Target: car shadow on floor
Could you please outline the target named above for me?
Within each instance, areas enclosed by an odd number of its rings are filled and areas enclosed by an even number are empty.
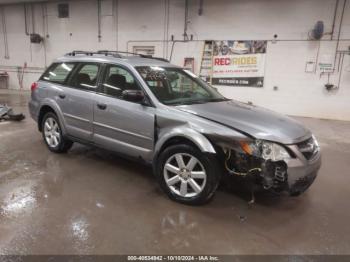
[[[111,151],[103,149],[76,144],[68,154],[67,157],[72,158],[86,158],[95,161],[102,162],[104,166],[114,168],[117,170],[122,170],[130,175],[147,180],[147,183],[153,183],[157,194],[162,195],[163,193],[157,185],[156,179],[153,173],[152,166],[141,161],[137,161],[136,159],[131,159]],[[242,201],[242,203],[248,203],[252,198],[251,186],[250,182],[243,179],[231,179],[222,179],[218,191],[231,196],[237,201]],[[289,199],[288,195],[285,193],[277,194],[262,190],[255,190],[254,194],[255,196],[255,205],[270,206],[272,207],[277,205],[288,198]]]

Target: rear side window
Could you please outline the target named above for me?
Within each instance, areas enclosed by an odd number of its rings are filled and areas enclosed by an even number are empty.
[[[69,73],[73,70],[74,66],[74,63],[53,63],[43,75],[41,78],[43,80],[49,81],[50,82],[61,83],[61,84],[65,82],[68,77]]]

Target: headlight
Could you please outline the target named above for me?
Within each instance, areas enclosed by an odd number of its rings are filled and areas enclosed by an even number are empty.
[[[286,160],[290,158],[290,156],[286,149],[282,146],[276,143],[271,142],[267,141],[257,140],[253,142],[241,142],[241,147],[244,152],[250,155],[260,157],[266,160],[278,161],[282,160]]]
[[[286,149],[278,144],[270,142],[264,142],[266,141],[262,142],[262,152],[261,156],[266,160],[270,159],[270,160],[274,161],[278,161],[288,159],[290,158],[290,156]]]

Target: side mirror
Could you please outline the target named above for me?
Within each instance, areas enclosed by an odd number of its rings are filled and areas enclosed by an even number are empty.
[[[122,93],[122,98],[128,101],[133,102],[139,103],[143,101],[145,99],[145,95],[144,95],[143,91],[137,90],[124,90]]]

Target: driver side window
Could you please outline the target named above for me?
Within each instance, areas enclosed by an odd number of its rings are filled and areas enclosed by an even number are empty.
[[[194,92],[196,93],[200,93],[204,96],[208,96],[208,93],[195,82],[192,80],[187,76],[181,73],[175,72],[169,72],[168,75],[170,86],[172,92],[183,93],[190,93]]]
[[[102,81],[103,93],[117,98],[123,99],[122,94],[124,90],[141,90],[141,89],[138,85],[134,77],[130,72],[123,68],[119,66],[113,65],[108,65],[106,68],[104,80]]]

